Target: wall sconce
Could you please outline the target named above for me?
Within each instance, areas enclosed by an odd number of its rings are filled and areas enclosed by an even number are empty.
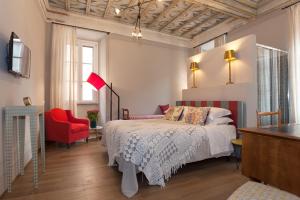
[[[193,76],[193,84],[192,88],[197,88],[195,81],[197,81],[194,79],[196,79],[195,75],[195,71],[198,70],[199,70],[199,66],[197,62],[191,62],[190,67],[191,72],[192,70]]]
[[[227,52],[226,50],[224,54],[224,58],[229,64],[229,80],[226,84],[226,85],[230,84],[234,84],[231,79],[231,62],[235,60],[236,60],[236,54],[234,50],[227,50]]]

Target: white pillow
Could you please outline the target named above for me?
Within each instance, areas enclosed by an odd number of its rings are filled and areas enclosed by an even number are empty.
[[[226,116],[231,115],[231,111],[227,109],[215,107],[211,107],[207,118],[211,120],[215,120],[214,119]]]
[[[207,125],[222,125],[232,123],[233,121],[231,118],[227,117],[219,117],[221,118],[217,118],[213,120],[207,119],[206,124]]]

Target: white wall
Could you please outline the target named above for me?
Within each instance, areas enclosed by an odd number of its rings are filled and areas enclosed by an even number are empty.
[[[232,41],[250,34],[256,35],[257,43],[258,43],[273,47],[287,51],[289,49],[288,44],[289,46],[289,36],[288,13],[288,9],[284,10],[280,10],[258,18],[258,19],[251,22],[235,30],[228,33],[228,42]]]
[[[186,65],[189,51],[188,49],[152,42],[145,40],[137,41],[129,37],[122,36],[111,34],[108,40],[108,67],[108,81],[112,81],[114,89],[119,93],[121,100],[121,107],[128,108],[132,114],[150,114],[159,113],[158,106],[160,104],[175,104],[175,101],[181,99],[181,90],[187,88]]]
[[[0,99],[0,105],[1,113],[4,106],[19,105],[23,105],[22,98],[26,96],[30,96],[34,105],[44,105],[44,72],[46,64],[46,30],[47,26],[42,17],[38,2],[35,0],[13,0],[5,1],[1,0],[0,3],[0,77],[0,90],[1,94]],[[16,78],[7,72],[6,55],[6,45],[9,40],[10,35],[12,31],[16,32],[17,34],[31,50],[31,75],[30,79]],[[3,113],[0,116],[0,174],[0,195],[5,190],[4,186],[3,153]],[[29,136],[29,124],[26,122],[26,134],[25,155],[26,163],[31,159],[31,152]]]
[[[196,75],[198,88],[194,89],[191,89],[192,81],[192,75],[190,70],[187,72],[189,89],[183,91],[183,100],[234,100],[243,101],[246,103],[247,121],[246,120],[248,126],[254,126],[256,121],[257,96],[256,53],[256,39],[254,35],[250,35],[224,45],[224,46],[216,48],[204,53],[198,54],[190,58],[191,61],[199,62],[200,70],[198,70]],[[232,81],[236,84],[232,85],[226,85],[228,78],[228,64],[224,59],[224,51],[230,49],[236,50],[238,59],[232,62]]]

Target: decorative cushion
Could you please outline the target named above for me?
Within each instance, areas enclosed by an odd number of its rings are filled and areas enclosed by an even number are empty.
[[[184,121],[187,123],[197,125],[202,125],[202,127],[205,123],[208,113],[210,109],[211,108],[199,107],[188,107],[188,110],[185,116],[184,117]]]
[[[165,114],[165,119],[167,120],[178,121],[182,113],[183,109],[183,107],[181,106],[174,106],[176,107],[171,106],[167,111],[166,116]]]
[[[87,130],[90,128],[85,124],[75,123],[71,123],[71,132],[74,133],[78,133],[78,132]]]
[[[183,107],[181,106],[176,106],[174,109],[174,111],[172,117],[173,122],[174,121],[178,121],[180,117],[181,116],[183,111]]]
[[[172,116],[174,112],[174,108],[176,108],[174,106],[170,106],[166,112],[165,117],[166,120],[172,120]]]
[[[165,104],[167,105],[159,105],[160,109],[162,114],[166,114],[166,113],[170,106],[168,105],[170,104]]]
[[[188,108],[191,106],[183,106],[183,111],[181,116],[179,120],[184,122],[185,121],[185,117],[188,112]]]

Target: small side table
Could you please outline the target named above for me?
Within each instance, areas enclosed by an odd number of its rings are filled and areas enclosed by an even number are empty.
[[[103,127],[101,126],[97,126],[94,128],[90,128],[90,133],[95,133],[96,137],[96,139],[97,139],[101,140],[102,136],[102,131]]]
[[[5,124],[4,135],[4,156],[5,176],[8,192],[11,192],[12,181],[13,155],[13,146],[17,145],[17,157],[19,157],[17,165],[18,172],[22,175],[24,175],[24,159],[25,125],[25,116],[29,116],[30,120],[30,130],[31,146],[33,166],[33,180],[34,188],[38,188],[38,155],[37,132],[37,121],[39,121],[40,135],[41,155],[42,167],[42,171],[45,172],[45,143],[44,120],[44,106],[9,106],[4,108],[5,119],[4,126]],[[17,132],[14,131],[14,119],[17,119]],[[17,144],[14,144],[14,136],[17,137]]]
[[[238,170],[239,168],[239,163],[241,159],[242,147],[242,139],[233,139],[231,142],[234,148],[234,155],[236,159],[236,164]]]

